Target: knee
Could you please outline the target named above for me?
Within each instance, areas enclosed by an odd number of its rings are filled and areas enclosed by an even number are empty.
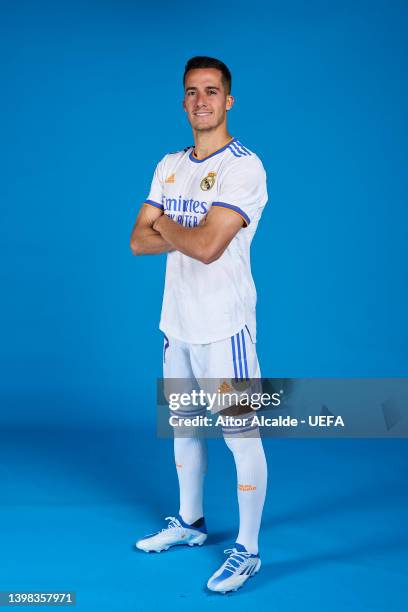
[[[262,447],[262,442],[260,436],[259,428],[249,431],[238,431],[234,433],[229,433],[223,432],[224,441],[229,449],[234,455],[238,454],[243,456],[247,455],[251,455],[258,450],[259,447]]]

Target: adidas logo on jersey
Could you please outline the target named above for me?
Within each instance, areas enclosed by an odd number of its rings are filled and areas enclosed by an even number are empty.
[[[175,181],[175,175],[174,173],[170,175],[166,178],[165,182],[168,183],[174,183]]]

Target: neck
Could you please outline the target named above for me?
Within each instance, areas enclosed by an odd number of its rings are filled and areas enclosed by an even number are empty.
[[[224,125],[223,129],[215,132],[209,131],[193,131],[195,145],[194,150],[194,154],[197,159],[202,159],[210,155],[225,146],[232,138]]]

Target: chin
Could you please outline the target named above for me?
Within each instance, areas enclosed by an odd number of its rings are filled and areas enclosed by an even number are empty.
[[[214,121],[197,121],[197,120],[191,123],[191,125],[196,129],[206,129],[210,128],[215,127],[215,125]]]
[[[216,128],[216,126],[199,126],[201,127],[194,128],[196,132],[210,132],[215,130]]]
[[[192,128],[199,132],[202,131],[210,131],[215,129],[219,127],[222,123],[223,122],[211,121],[213,122],[204,123],[206,122],[201,122],[191,123]]]

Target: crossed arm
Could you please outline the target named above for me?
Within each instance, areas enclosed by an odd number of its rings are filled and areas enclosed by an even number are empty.
[[[132,231],[130,242],[130,247],[134,255],[153,254],[158,254],[171,251],[174,248],[161,236],[159,232],[154,230],[153,226],[155,222],[163,213],[161,210],[145,203],[141,208]]]
[[[210,264],[221,256],[233,238],[243,226],[243,219],[237,214],[219,207],[211,209],[199,226],[191,228],[181,226],[159,210],[145,203],[141,209],[131,235],[131,249],[134,255],[162,253],[177,250],[205,264]]]

